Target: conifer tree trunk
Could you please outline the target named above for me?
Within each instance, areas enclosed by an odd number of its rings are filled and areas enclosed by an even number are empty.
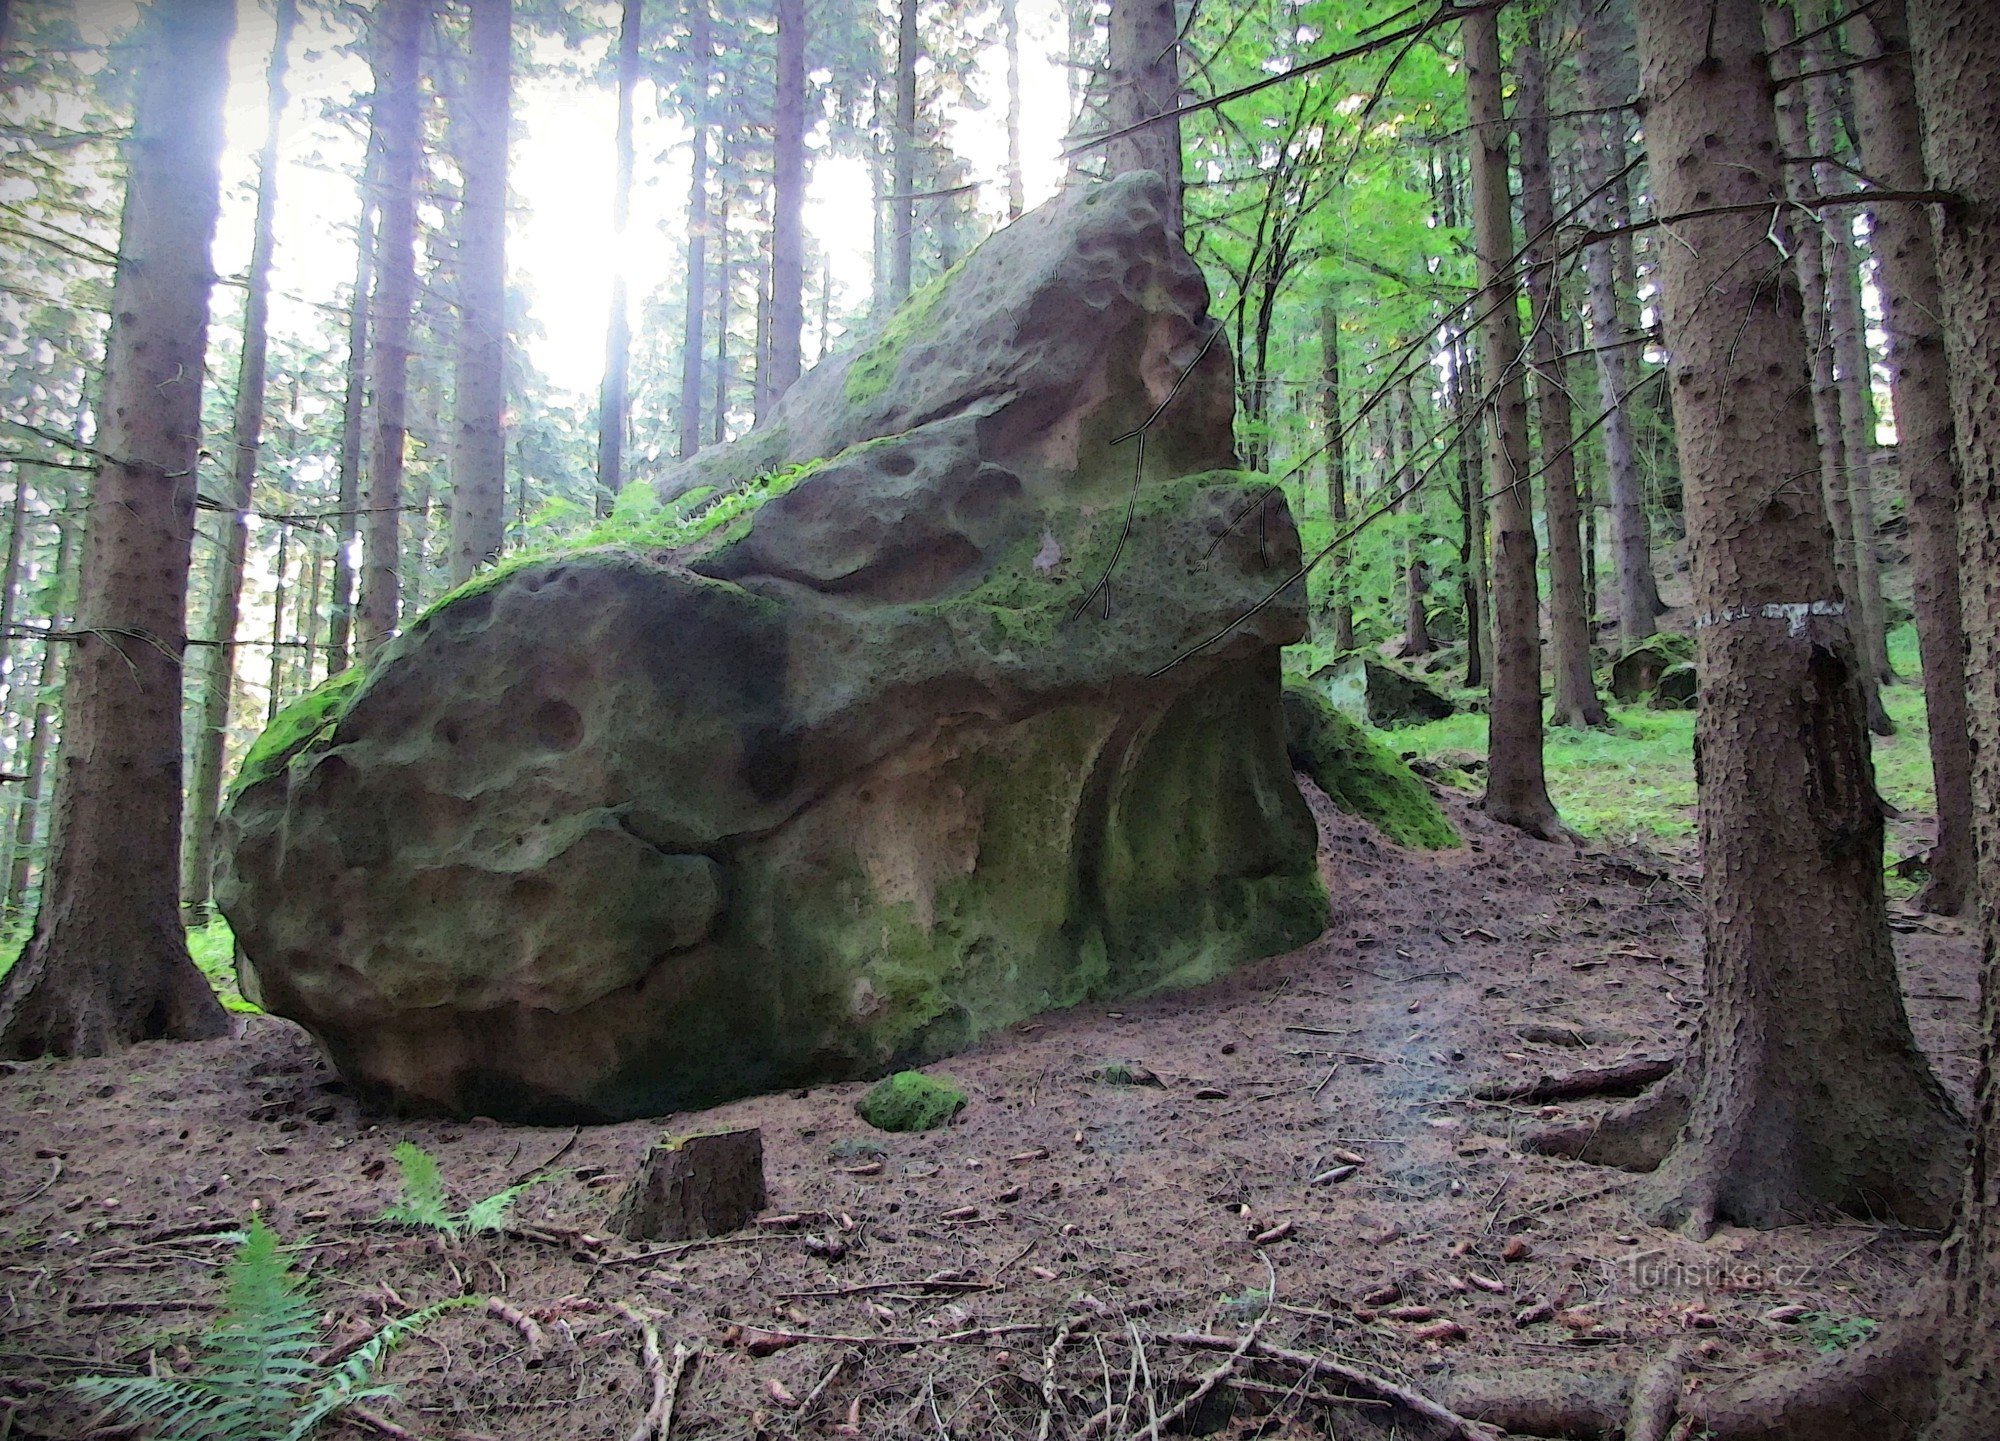
[[[1960,481],[1935,253],[1929,217],[1911,205],[1885,204],[1873,208],[1872,227],[1887,337],[1900,472],[1909,496],[1915,620],[1919,639],[1937,810],[1937,838],[1928,858],[1929,878],[1916,904],[1936,914],[1958,914],[1972,897],[1974,872],[1970,734],[1966,703],[1965,631],[1960,608],[1958,525]],[[1887,188],[1916,191],[1927,188],[1904,0],[1881,0],[1849,25],[1864,64],[1853,74],[1863,167]]]
[[[1579,69],[1584,107],[1584,184],[1596,198],[1587,214],[1593,228],[1620,232],[1585,249],[1589,330],[1606,418],[1601,426],[1618,591],[1620,638],[1627,647],[1654,634],[1661,605],[1652,567],[1650,526],[1629,406],[1639,372],[1632,292],[1637,274],[1631,235],[1622,231],[1631,221],[1624,116],[1612,110],[1630,97],[1619,79],[1620,59],[1630,34],[1627,6],[1607,0],[1583,0]]]
[[[805,147],[807,17],[805,0],[777,0],[778,60],[772,210],[768,394],[774,400],[784,394],[798,378],[802,363],[804,320],[804,241],[802,206],[806,184]]]
[[[1108,35],[1109,86],[1105,116],[1112,131],[1128,131],[1105,144],[1107,177],[1135,171],[1151,171],[1162,175],[1168,190],[1168,223],[1174,236],[1182,232],[1183,191],[1181,126],[1178,118],[1153,120],[1176,110],[1180,104],[1179,33],[1174,0],[1110,0]]]
[[[1854,210],[1841,209],[1822,216],[1830,325],[1836,370],[1843,471],[1848,496],[1852,557],[1859,611],[1856,641],[1863,664],[1863,683],[1869,695],[1871,728],[1884,735],[1892,729],[1876,692],[1879,686],[1897,680],[1888,663],[1874,514],[1874,422],[1871,371],[1853,233]],[[1843,60],[1832,33],[1812,37],[1802,57],[1808,70],[1809,119],[1816,191],[1826,195],[1851,189],[1846,172],[1835,162],[1842,110],[1833,71]],[[1823,3],[1813,5],[1807,18],[1816,30],[1833,18]]]
[[[226,1014],[188,955],[178,904],[182,769],[181,713],[186,597],[194,524],[201,387],[213,271],[209,253],[218,217],[223,107],[234,6],[229,0],[159,0],[146,12],[99,415],[100,454],[65,703],[67,736],[55,793],[52,844],[33,937],[0,986],[0,1056],[103,1055],[144,1039],[213,1037],[227,1032]]]
[[[1007,106],[1006,113],[1007,141],[1006,177],[1007,193],[1007,214],[1010,221],[1019,218],[1024,209],[1024,186],[1021,152],[1021,72],[1018,0],[1001,0],[1001,22],[1007,72],[1006,79]]]
[[[505,544],[506,457],[504,427],[506,350],[506,283],[505,232],[511,90],[512,0],[470,0],[470,62],[463,91],[466,103],[454,120],[464,192],[458,213],[454,404],[457,434],[451,451],[450,578],[455,586],[500,554]]]
[[[1607,713],[1594,688],[1569,385],[1564,349],[1567,328],[1558,269],[1546,78],[1540,42],[1540,19],[1529,17],[1517,61],[1517,115],[1521,150],[1522,214],[1530,266],[1527,277],[1533,327],[1530,345],[1543,456],[1544,502],[1549,545],[1552,718],[1556,724],[1581,728],[1606,724]]]
[[[1341,374],[1338,313],[1333,299],[1323,299],[1319,316],[1322,351],[1322,418],[1326,442],[1329,512],[1336,537],[1346,529],[1348,517],[1347,445],[1342,416]],[[1352,561],[1344,553],[1333,577],[1332,642],[1336,652],[1343,653],[1354,648],[1354,639],[1348,573]]]
[[[717,249],[715,276],[716,325],[711,406],[711,443],[721,444],[728,438],[727,413],[731,380],[729,350],[732,297],[736,274],[731,251],[730,200],[726,167],[718,166],[721,173],[715,226]]]
[[[288,595],[287,590],[291,529],[290,525],[280,525],[274,561],[274,581],[271,640],[268,649],[269,666],[266,681],[266,725],[273,721],[285,702],[283,681],[284,669],[284,625]]]
[[[1982,0],[1918,0],[1908,10],[1917,92],[1924,119],[1924,146],[1931,183],[1957,198],[1936,211],[1936,258],[1961,476],[1962,589],[1976,767],[1973,788],[1984,977],[1974,1098],[1973,1157],[1953,1236],[1946,1246],[1945,1300],[1940,1312],[1938,1412],[1925,1441],[1986,1441],[2000,1433],[2000,425],[2000,243],[2000,85],[2000,13]]]
[[[701,445],[705,307],[707,294],[708,186],[708,94],[710,82],[711,45],[708,0],[689,0],[689,18],[694,97],[690,117],[692,155],[687,216],[687,268],[677,453],[682,459],[694,455]]]
[[[1493,648],[1486,811],[1494,818],[1547,840],[1570,837],[1548,795],[1544,771],[1539,611],[1525,379],[1517,305],[1518,284],[1511,264],[1515,251],[1508,174],[1508,125],[1503,112],[1497,16],[1493,10],[1480,10],[1462,20],[1473,143],[1472,190],[1481,318],[1479,329],[1485,379],[1490,396],[1485,476],[1494,511]]]
[[[1484,425],[1477,402],[1478,382],[1472,368],[1472,347],[1465,336],[1459,335],[1451,347],[1451,383],[1454,408],[1459,492],[1461,505],[1462,529],[1460,550],[1462,603],[1467,643],[1465,684],[1473,689],[1489,684],[1491,650],[1486,508],[1479,461]]]
[[[62,676],[65,646],[54,641],[45,641],[38,672],[20,801],[15,816],[9,868],[6,879],[4,915],[10,919],[22,912],[31,881],[47,791],[49,762],[56,734],[56,707],[53,697]],[[57,613],[49,617],[52,629],[63,629],[75,553],[77,522],[68,516],[69,496],[64,494],[57,509],[58,541],[53,567],[59,600]]]
[[[918,28],[918,0],[900,0],[895,81],[895,125],[889,221],[893,251],[889,281],[890,309],[898,305],[911,294],[916,140],[916,62],[921,50]]]
[[[377,167],[372,154],[363,171],[361,213],[357,225],[357,263],[347,327],[347,353],[338,463],[332,591],[329,606],[327,664],[329,676],[349,667],[355,600],[355,552],[360,523],[368,357],[368,330],[378,207],[375,198]]]
[[[1835,367],[1836,350],[1830,317],[1827,232],[1811,218],[1787,229],[1800,286],[1822,494],[1833,537],[1835,568],[1841,597],[1856,618],[1864,614],[1856,565],[1855,533],[1841,400]],[[1782,78],[1798,74],[1815,61],[1801,56],[1792,11],[1780,0],[1764,0],[1764,30],[1772,51],[1774,74]],[[1805,85],[1791,83],[1778,90],[1775,115],[1779,142],[1788,156],[1810,155],[1813,142]],[[1873,679],[1865,673],[1860,678],[1870,729],[1881,735],[1892,730]],[[1785,170],[1786,192],[1797,200],[1806,201],[1816,190],[1814,170],[1801,162]]]
[[[1888,931],[1882,886],[1882,814],[1873,779],[1852,635],[1836,584],[1830,531],[1817,496],[1798,479],[1816,473],[1796,274],[1768,232],[1784,191],[1757,0],[1688,7],[1675,0],[1640,0],[1638,8],[1647,143],[1660,213],[1684,218],[1660,253],[1664,330],[1688,523],[1702,680],[1696,745],[1704,880],[1706,1008],[1687,1064],[1692,1108],[1648,1188],[1655,1215],[1704,1236],[1721,1222],[1768,1228],[1838,1212],[1936,1227],[1949,1216],[1963,1130],[1909,1031]],[[1600,1144],[1638,1130],[1659,1138],[1675,1109],[1671,1091],[1599,1129]]]
[[[1425,572],[1422,557],[1422,501],[1411,487],[1418,469],[1414,433],[1414,395],[1411,381],[1406,380],[1393,397],[1385,427],[1390,443],[1392,482],[1398,492],[1410,492],[1397,502],[1396,510],[1414,516],[1413,527],[1405,539],[1403,577],[1404,631],[1400,654],[1403,659],[1428,655],[1434,648],[1428,629]]]
[[[204,637],[219,643],[204,649],[200,711],[192,751],[182,855],[181,896],[189,926],[206,922],[214,855],[214,828],[221,797],[231,693],[235,682],[236,641],[253,490],[263,445],[267,365],[269,280],[273,254],[278,159],[285,105],[287,53],[296,15],[294,0],[278,0],[274,43],[268,67],[266,133],[258,164],[258,192],[246,293],[242,351],[238,364],[225,507],[218,517],[219,543],[214,554]]]
[[[394,632],[399,618],[404,459],[407,430],[407,380],[415,287],[416,185],[420,156],[418,60],[427,0],[384,0],[372,14],[376,92],[371,107],[371,125],[380,150],[382,181],[376,251],[377,268],[370,327],[374,376],[366,525],[356,629],[362,658],[369,661]]]
[[[605,362],[600,385],[598,416],[596,514],[608,516],[623,485],[630,358],[629,304],[623,260],[613,269],[606,336]],[[623,0],[618,44],[614,190],[612,223],[620,257],[628,226],[634,165],[633,106],[638,73],[643,17],[643,0]],[[690,229],[690,245],[695,244],[695,232]]]

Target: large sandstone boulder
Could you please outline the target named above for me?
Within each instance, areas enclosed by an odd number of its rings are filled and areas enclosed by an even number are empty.
[[[758,431],[661,476],[583,548],[503,565],[418,617],[365,671],[333,682],[280,717],[246,762],[226,810],[218,897],[243,946],[245,991],[312,1030],[363,1091],[407,1106],[545,1120],[649,1115],[784,1085],[873,1074],[932,1058],[1045,1009],[1194,983],[1312,938],[1326,920],[1312,824],[1286,761],[1277,648],[1303,633],[1298,540],[1281,500],[1232,466],[1232,375],[1199,272],[1164,229],[1158,179],[1134,176],[1070,193],[997,235],[902,311],[873,346],[818,367]]]

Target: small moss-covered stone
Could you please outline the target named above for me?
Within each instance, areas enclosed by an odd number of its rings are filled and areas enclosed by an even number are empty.
[[[1460,839],[1425,786],[1405,765],[1339,711],[1311,684],[1291,683],[1285,688],[1284,703],[1288,751],[1294,765],[1308,774],[1340,809],[1369,821],[1396,843],[1423,849],[1443,849],[1458,846]]]
[[[1651,708],[1681,710],[1692,708],[1697,698],[1698,680],[1696,667],[1690,660],[1673,664],[1660,674],[1648,703]]]
[[[1695,657],[1695,643],[1691,637],[1682,633],[1660,632],[1625,649],[1613,662],[1610,669],[1610,689],[1614,698],[1625,704],[1635,704],[1656,690],[1666,674],[1681,664],[1691,665]]]
[[[1347,654],[1314,672],[1309,681],[1322,695],[1351,720],[1381,728],[1440,720],[1454,714],[1457,708],[1450,699],[1421,676],[1372,653],[1358,651]]]
[[[936,1079],[916,1071],[902,1071],[881,1080],[856,1103],[856,1113],[868,1124],[880,1130],[895,1132],[927,1131],[946,1124],[967,1104],[966,1092],[948,1081]]]

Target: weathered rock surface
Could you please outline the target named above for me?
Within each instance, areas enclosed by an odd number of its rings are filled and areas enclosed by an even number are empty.
[[[648,1115],[793,1083],[875,1074],[954,1051],[982,1034],[1052,1007],[1194,983],[1311,938],[1326,921],[1312,824],[1286,764],[1277,650],[1303,633],[1297,537],[1281,500],[1232,465],[1232,376],[1199,272],[1164,230],[1158,180],[1136,175],[1064,196],[997,235],[897,316],[876,344],[803,378],[766,426],[658,478],[649,508],[626,503],[594,545],[510,564],[443,600],[388,647],[364,675],[333,683],[280,717],[246,763],[226,810],[218,897],[243,946],[246,991],[315,1031],[348,1078],[372,1095],[415,1107],[554,1120]]]
[[[1609,673],[1609,687],[1615,699],[1625,704],[1634,704],[1657,692],[1665,678],[1679,667],[1686,667],[1685,679],[1676,682],[1674,702],[1681,705],[1692,700],[1694,687],[1692,667],[1695,657],[1695,645],[1692,636],[1674,632],[1660,632],[1628,647],[1613,660]]]
[[[1450,698],[1418,674],[1369,652],[1355,650],[1319,668],[1307,679],[1333,706],[1356,723],[1383,728],[1442,719],[1456,713],[1457,708]]]

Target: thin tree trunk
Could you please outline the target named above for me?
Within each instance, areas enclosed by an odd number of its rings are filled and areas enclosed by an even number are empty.
[[[188,580],[194,524],[201,391],[212,273],[209,252],[218,217],[227,57],[236,7],[228,0],[159,0],[146,12],[99,415],[100,453],[67,690],[65,763],[57,780],[50,857],[32,939],[0,985],[0,1055],[106,1055],[141,1039],[217,1037],[228,1029],[226,1014],[189,957],[178,907],[182,781],[181,693]]]
[[[708,0],[689,0],[690,50],[695,71],[693,79],[694,97],[690,118],[692,156],[687,214],[687,268],[680,399],[678,419],[678,456],[688,458],[700,448],[702,428],[702,378],[705,347],[704,328],[707,288],[708,192],[708,98],[711,48]]]
[[[1966,697],[1965,631],[1960,606],[1958,526],[1960,482],[1935,251],[1928,216],[1909,206],[1885,203],[1871,213],[1888,345],[1899,467],[1908,492],[1913,554],[1913,589],[1937,808],[1937,838],[1928,858],[1929,879],[1916,902],[1936,914],[1959,914],[1974,894],[1970,733]],[[1853,76],[1863,167],[1886,187],[1913,191],[1927,188],[1904,0],[1883,0],[1851,23],[1863,64]]]
[[[267,680],[266,725],[274,720],[285,703],[283,682],[284,664],[284,623],[286,610],[288,569],[291,529],[288,525],[280,525],[274,564],[274,587],[271,637]]]
[[[1938,1413],[1926,1441],[1988,1441],[2000,1433],[2000,904],[2000,626],[2000,425],[2000,204],[2000,84],[2000,12],[1984,0],[1922,0],[1908,9],[1931,184],[1958,197],[1936,211],[1936,253],[1959,461],[1962,475],[1963,613],[1967,632],[1975,772],[1974,807],[1984,967],[1972,1161],[1953,1237],[1945,1244],[1946,1276],[1939,1353]]]
[[[457,298],[454,404],[457,433],[451,455],[450,580],[456,586],[499,555],[505,544],[506,455],[504,427],[506,355],[505,232],[511,90],[512,0],[470,0],[470,60],[464,90],[466,102],[454,122],[464,189],[458,215],[456,294]]]
[[[892,309],[910,295],[913,281],[912,262],[916,134],[916,62],[920,52],[918,24],[918,0],[900,0],[895,82],[895,126],[889,220],[893,250],[889,286]]]
[[[1518,283],[1510,263],[1515,251],[1508,177],[1508,125],[1502,110],[1500,54],[1496,12],[1482,9],[1463,19],[1468,99],[1473,135],[1472,196],[1481,319],[1479,329],[1485,379],[1491,398],[1485,474],[1494,509],[1493,616],[1494,646],[1489,729],[1487,812],[1495,819],[1547,840],[1569,838],[1548,794],[1544,771],[1539,616],[1526,391],[1517,303]]]
[[[308,548],[309,564],[307,581],[299,590],[299,603],[296,620],[302,644],[297,654],[295,693],[303,695],[314,687],[314,666],[319,644],[320,608],[318,599],[324,583],[325,558],[321,547],[314,539],[311,532],[301,538]]]
[[[355,549],[360,527],[363,445],[367,387],[368,337],[377,208],[375,196],[378,168],[372,149],[364,169],[361,214],[357,224],[357,262],[348,320],[348,345],[338,467],[333,578],[328,631],[328,673],[334,675],[348,668],[355,599]]]
[[[1341,375],[1338,312],[1331,296],[1322,301],[1319,315],[1322,351],[1322,415],[1326,449],[1329,514],[1336,537],[1346,529],[1348,517],[1348,480],[1346,439],[1342,417]],[[1333,589],[1332,620],[1332,643],[1337,654],[1354,649],[1354,638],[1348,574],[1351,552],[1343,552],[1330,582]]]
[[[371,344],[374,373],[371,452],[362,574],[356,626],[362,659],[370,661],[395,631],[399,617],[402,491],[406,434],[407,378],[415,285],[416,189],[420,143],[417,66],[427,0],[384,0],[371,16],[375,37],[376,88],[371,121],[381,152],[382,195],[377,236],[377,273],[372,309]]]
[[[205,649],[200,709],[187,793],[181,895],[187,923],[192,926],[206,922],[214,857],[214,828],[221,797],[231,693],[235,678],[236,648],[250,509],[263,443],[267,365],[268,293],[273,250],[278,161],[286,94],[287,51],[295,21],[294,0],[279,0],[274,43],[268,68],[266,133],[258,164],[258,194],[246,294],[243,340],[237,375],[228,484],[218,521],[219,541],[213,562],[204,637],[220,643]]]
[[[612,222],[616,252],[621,258],[612,272],[604,367],[601,380],[598,413],[596,514],[608,516],[622,488],[630,359],[629,307],[624,259],[634,169],[633,106],[638,75],[644,0],[623,0],[618,46],[614,184]],[[699,186],[704,136],[697,125],[694,188]],[[689,236],[691,272],[695,263],[694,248],[700,243],[691,209]],[[689,283],[698,294],[698,283],[691,277]]]
[[[1179,33],[1174,0],[1110,0],[1108,37],[1109,85],[1106,118],[1113,132],[1140,126],[1105,144],[1107,177],[1135,171],[1151,171],[1161,175],[1167,185],[1167,216],[1171,233],[1178,237],[1182,231],[1183,194],[1181,125],[1178,118],[1155,120],[1176,110],[1180,102]]]
[[[1870,725],[1885,734],[1890,728],[1876,689],[1897,679],[1888,663],[1874,516],[1872,373],[1862,313],[1852,211],[1837,211],[1822,217],[1829,312],[1838,391],[1843,474],[1848,494],[1853,565],[1860,610],[1856,641],[1864,665],[1863,682],[1870,694]],[[1823,73],[1842,59],[1830,33],[1812,39],[1805,48],[1804,63],[1814,74],[1805,82],[1810,98],[1810,129],[1813,153],[1821,157],[1813,168],[1816,190],[1825,195],[1851,189],[1846,173],[1833,160],[1841,128],[1840,105],[1834,75]],[[1815,28],[1835,17],[1823,4],[1816,4],[1811,19]]]
[[[1537,18],[1529,17],[1518,54],[1516,111],[1521,147],[1522,215],[1530,263],[1527,279],[1533,326],[1530,343],[1543,458],[1545,517],[1549,540],[1551,670],[1553,679],[1552,718],[1555,724],[1577,728],[1604,725],[1609,717],[1594,687],[1574,451],[1574,431],[1564,346],[1567,331],[1557,261],[1559,238],[1556,232],[1546,79]]]
[[[1413,424],[1414,400],[1412,381],[1404,380],[1392,402],[1385,426],[1391,442],[1393,483],[1399,492],[1411,491],[1397,502],[1397,510],[1414,517],[1414,523],[1404,542],[1403,590],[1404,594],[1404,632],[1400,655],[1407,659],[1429,654],[1434,648],[1427,624],[1426,579],[1422,556],[1423,511],[1421,497],[1410,488],[1418,470]]]
[[[1583,123],[1584,184],[1596,198],[1587,212],[1591,226],[1618,232],[1613,239],[1589,246],[1584,253],[1590,337],[1606,416],[1602,425],[1613,554],[1618,579],[1620,639],[1628,647],[1654,634],[1661,607],[1652,567],[1650,530],[1630,411],[1639,366],[1629,295],[1636,275],[1631,236],[1623,228],[1631,223],[1624,116],[1615,109],[1629,98],[1618,78],[1618,59],[1629,36],[1625,7],[1583,0],[1579,70],[1585,115]]]
[[[63,674],[65,645],[45,640],[37,682],[20,802],[15,815],[10,865],[6,881],[5,914],[10,920],[22,912],[31,883],[48,781],[48,765],[56,734],[57,707],[53,697]],[[58,613],[50,615],[51,629],[63,629],[71,584],[77,525],[66,513],[70,498],[65,494],[55,519],[59,529],[54,571]]]
[[[716,322],[711,429],[711,443],[722,444],[727,438],[727,414],[730,386],[729,335],[732,295],[736,274],[731,252],[730,197],[725,170],[716,212],[717,261],[715,266]]]
[[[783,395],[797,380],[802,366],[804,319],[804,279],[805,261],[802,204],[807,183],[804,151],[807,26],[806,0],[777,0],[778,56],[772,234],[769,389],[774,399]]]
[[[1452,345],[1451,382],[1457,434],[1457,461],[1462,520],[1461,551],[1462,598],[1467,648],[1465,676],[1466,686],[1476,688],[1490,684],[1487,658],[1491,656],[1486,506],[1478,462],[1485,423],[1477,402],[1478,382],[1471,366],[1471,345],[1462,334]]]
[[[1829,526],[1806,478],[1815,473],[1796,275],[1770,234],[1770,216],[1785,197],[1757,0],[1725,0],[1692,9],[1674,0],[1639,0],[1639,22],[1650,166],[1662,214],[1726,209],[1683,222],[1660,252],[1663,322],[1688,523],[1701,676],[1696,744],[1704,898],[1706,1007],[1687,1067],[1693,1092],[1685,1124],[1648,1187],[1654,1215],[1704,1236],[1720,1223],[1768,1227],[1840,1212],[1931,1227],[1948,1218],[1964,1132],[1909,1031],[1887,925],[1882,880],[1882,811],[1875,791],[1851,630],[1837,591]]]
[[[1004,50],[1007,69],[1006,82],[1007,104],[1006,116],[1007,138],[1006,178],[1007,190],[1007,214],[1010,221],[1019,218],[1024,209],[1024,189],[1021,142],[1021,72],[1018,0],[1001,0],[1001,18]]]

